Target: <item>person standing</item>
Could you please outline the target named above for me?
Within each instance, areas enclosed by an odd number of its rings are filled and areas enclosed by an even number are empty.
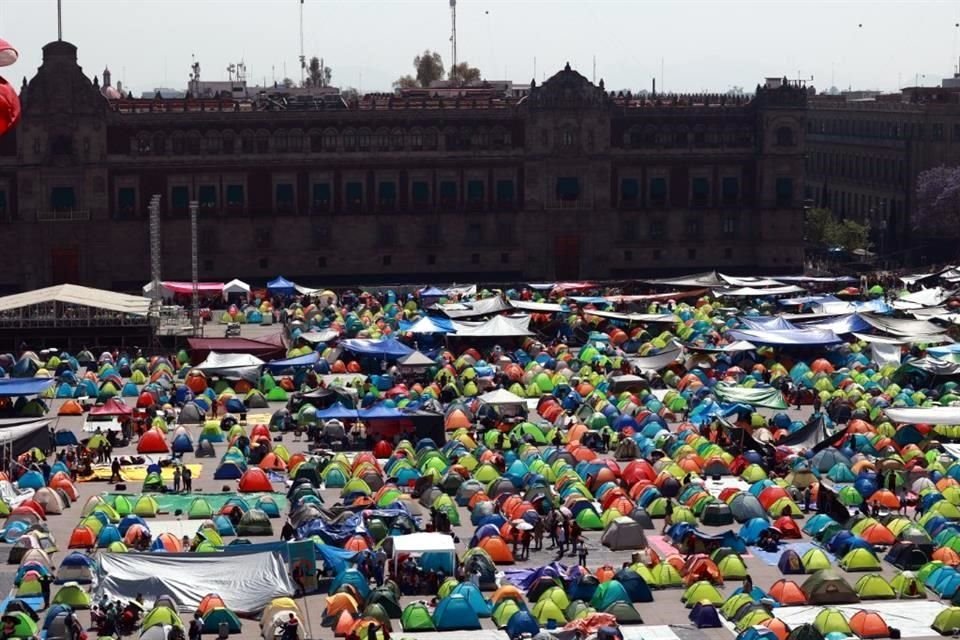
[[[182,472],[182,476],[184,491],[188,493],[192,492],[192,472],[189,467],[190,466],[185,466]]]
[[[181,470],[179,466],[175,466],[173,472],[173,493],[179,493],[181,488]]]
[[[203,620],[199,612],[195,612],[193,617],[190,622],[188,632],[188,640],[201,640],[203,628]]]

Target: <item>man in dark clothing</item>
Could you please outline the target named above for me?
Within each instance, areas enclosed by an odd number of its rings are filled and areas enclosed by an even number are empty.
[[[193,617],[190,622],[188,632],[188,640],[200,640],[202,635],[203,625],[203,620],[199,612],[195,612]]]
[[[121,480],[120,472],[121,468],[121,464],[118,457],[114,457],[113,461],[111,465],[111,469],[112,473],[110,482],[120,482]]]
[[[182,473],[183,484],[185,492],[190,493],[192,490],[192,472],[188,466],[184,466]]]

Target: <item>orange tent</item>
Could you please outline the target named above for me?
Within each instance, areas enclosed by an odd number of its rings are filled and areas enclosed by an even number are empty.
[[[345,543],[343,548],[348,551],[361,552],[369,549],[369,545],[364,537],[360,535],[354,535]]]
[[[696,555],[689,558],[680,573],[684,575],[684,584],[688,586],[694,583],[702,580],[706,580],[714,584],[722,584],[723,580],[722,576],[716,564],[709,557],[701,555]]]
[[[774,521],[774,527],[781,531],[782,537],[786,539],[800,539],[803,537],[799,526],[793,518],[789,516],[783,516]]]
[[[805,605],[807,601],[806,597],[797,583],[791,580],[781,579],[774,583],[768,591],[768,595],[784,606],[794,606]]]
[[[567,434],[568,442],[580,442],[581,438],[588,432],[588,428],[583,423],[578,423],[569,428]]]
[[[149,531],[145,526],[138,523],[132,523],[127,529],[124,535],[124,542],[129,546],[133,545],[144,535],[149,536]]]
[[[867,526],[859,534],[861,538],[874,545],[878,545],[889,546],[894,544],[895,540],[894,536],[887,527],[879,523],[875,523]]]
[[[347,611],[345,610],[340,612],[333,629],[335,637],[345,637],[349,635],[356,621],[355,618]]]
[[[933,552],[931,559],[935,561],[940,561],[947,565],[952,566],[960,565],[960,554],[951,548],[947,547],[940,547]]]
[[[226,606],[224,602],[220,596],[214,593],[210,593],[203,597],[203,598],[198,605],[197,610],[203,616],[213,609],[220,607],[225,608]]]
[[[468,416],[460,409],[454,409],[444,419],[445,430],[450,431],[454,431],[461,428],[469,429],[471,422]]]
[[[58,415],[62,416],[69,415],[73,415],[75,416],[83,414],[83,409],[80,403],[76,400],[70,399],[63,403],[58,411]]]
[[[345,612],[349,614],[354,614],[360,609],[357,601],[351,594],[340,592],[326,598],[326,609],[324,617],[329,618],[334,618]]]
[[[612,566],[608,564],[605,564],[595,570],[594,574],[600,583],[605,582],[613,579],[616,573],[616,572]]]
[[[69,542],[68,548],[73,549],[80,549],[93,548],[96,543],[96,537],[94,533],[89,527],[83,526],[78,526],[72,531]]]
[[[498,564],[510,564],[514,562],[514,558],[512,552],[503,539],[499,536],[488,536],[478,543],[478,547],[486,551],[493,561]]]
[[[175,535],[168,532],[163,532],[155,539],[155,544],[158,542],[169,553],[179,553],[183,551],[181,540]]]
[[[858,636],[863,639],[878,638],[884,638],[889,637],[890,633],[889,627],[881,616],[877,613],[873,611],[861,610],[854,614],[848,621],[851,630]]]
[[[872,494],[867,501],[870,504],[877,504],[888,509],[899,509],[901,505],[898,497],[894,493],[889,490],[881,489]]]
[[[271,470],[274,471],[283,472],[287,470],[287,466],[285,462],[273,452],[270,452],[265,455],[258,465],[259,468],[267,471]]]
[[[490,599],[491,603],[496,604],[505,599],[512,599],[519,603],[524,603],[525,601],[522,593],[516,586],[509,584],[505,584],[497,589],[492,595]]]
[[[765,627],[771,631],[777,636],[778,640],[787,640],[790,630],[786,623],[777,618],[770,618],[761,622],[759,626]]]
[[[48,484],[48,486],[54,489],[58,489],[63,491],[70,497],[71,501],[77,501],[79,498],[79,491],[64,471],[59,471],[53,475]]]

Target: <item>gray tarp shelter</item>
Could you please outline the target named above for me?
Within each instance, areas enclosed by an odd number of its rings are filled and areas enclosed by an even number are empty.
[[[195,368],[210,376],[215,376],[225,379],[237,380],[242,379],[255,384],[259,382],[260,372],[265,363],[259,358],[250,354],[230,354],[211,352],[204,361]]]

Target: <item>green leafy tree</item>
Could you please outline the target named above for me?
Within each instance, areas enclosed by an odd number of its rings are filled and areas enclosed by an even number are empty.
[[[308,75],[304,83],[306,86],[321,87],[329,86],[332,80],[332,69],[328,66],[322,66],[320,59],[316,56],[312,56],[309,62],[307,71]]]
[[[468,85],[479,81],[482,76],[481,72],[477,67],[472,67],[466,62],[461,62],[451,68],[448,79],[461,85]]]
[[[416,78],[408,74],[396,80],[393,84],[394,88],[404,89],[408,89],[415,88],[419,86]]]
[[[838,221],[829,209],[818,208],[808,211],[805,222],[806,230],[806,238],[809,243],[834,247],[841,247],[849,251],[870,248],[870,226],[848,219]]]
[[[437,52],[432,52],[428,49],[421,54],[415,57],[413,61],[413,65],[415,69],[416,80],[420,87],[427,88],[434,82],[444,77],[444,66],[441,55]]]

